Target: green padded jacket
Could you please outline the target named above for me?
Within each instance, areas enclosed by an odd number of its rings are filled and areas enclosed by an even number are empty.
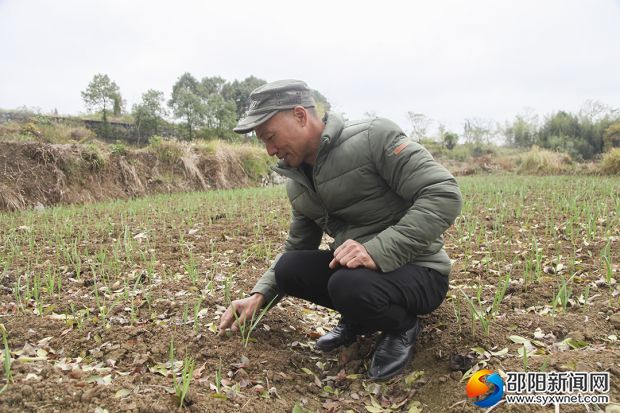
[[[332,251],[349,238],[363,244],[381,271],[387,273],[409,263],[432,268],[447,276],[450,272],[451,262],[443,247],[442,233],[453,224],[462,207],[462,199],[456,180],[446,169],[435,161],[427,150],[407,136],[396,124],[386,119],[376,118],[346,123],[339,114],[329,112],[313,170],[314,190],[308,178],[300,169],[287,167],[281,162],[273,170],[289,179],[285,185],[292,208],[292,218],[284,251],[318,249],[324,232],[333,238]],[[255,285],[252,292],[264,294],[266,304],[279,300],[283,296],[277,287],[274,268],[281,253]]]

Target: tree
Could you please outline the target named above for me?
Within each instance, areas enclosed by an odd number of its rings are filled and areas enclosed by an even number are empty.
[[[452,150],[456,145],[458,141],[458,136],[456,133],[450,132],[444,132],[442,135],[442,142],[444,146],[445,147],[449,150]]]
[[[581,131],[579,120],[575,115],[564,111],[560,111],[547,117],[539,132],[538,145],[544,148],[566,152],[576,157],[581,151],[592,152],[586,148],[582,147],[578,149],[576,144],[580,141]]]
[[[163,106],[164,96],[163,92],[151,89],[150,89],[142,95],[142,100],[139,104],[135,104],[132,109],[132,114],[134,118],[136,129],[138,133],[138,143],[142,136],[157,134],[160,125],[166,112]]]
[[[556,112],[547,117],[538,134],[537,144],[544,148],[566,152],[576,159],[590,159],[604,152],[613,140],[613,129],[608,132],[609,128],[615,123],[620,122],[620,112],[596,101],[587,101],[577,115],[563,111]]]
[[[114,116],[120,116],[122,112],[122,104],[121,97],[118,95],[117,95],[113,97],[113,112]]]
[[[537,139],[537,130],[536,125],[530,122],[520,115],[517,115],[515,119],[511,124],[507,124],[504,130],[504,134],[507,144],[514,147],[528,148],[535,144]]]
[[[206,130],[204,131],[207,136],[235,139],[237,136],[232,131],[236,123],[236,103],[231,99],[225,99],[222,95],[227,84],[226,80],[218,76],[212,77],[204,77],[197,86],[197,92],[201,99],[204,106],[204,112],[206,123]]]
[[[177,81],[174,85],[171,98],[168,104],[176,118],[180,118],[185,120],[187,127],[188,134],[187,136],[188,140],[193,139],[193,135],[195,130],[204,123],[207,109],[201,98],[201,93],[198,81],[189,73],[184,73]]]
[[[212,94],[209,98],[206,105],[207,111],[208,126],[213,134],[218,137],[234,140],[238,135],[232,132],[237,120],[236,115],[236,107],[234,101],[230,100],[225,100],[220,94]]]
[[[119,112],[121,99],[120,90],[118,86],[115,82],[111,81],[107,74],[96,74],[88,85],[87,89],[81,92],[82,97],[88,110],[100,110],[103,114],[103,121],[107,123],[107,112],[111,107],[116,106],[114,102],[118,102]]]
[[[254,89],[267,83],[265,80],[251,76],[241,81],[235,80],[231,83],[226,83],[222,88],[222,97],[226,100],[232,100],[236,106],[236,118],[239,119],[245,114],[249,107],[249,95]]]
[[[425,115],[421,113],[417,113],[412,111],[408,111],[407,113],[412,126],[412,130],[410,136],[415,140],[419,142],[426,138],[427,132],[428,127],[432,124],[433,120],[429,118]]]
[[[173,98],[182,90],[187,90],[197,95],[200,95],[199,87],[200,89],[200,84],[196,78],[188,72],[186,72],[178,78],[176,83],[173,85],[172,98]]]
[[[586,159],[597,154],[605,152],[609,138],[607,131],[612,125],[620,120],[620,110],[595,100],[587,100],[582,106],[578,114],[578,118],[580,125],[580,141],[580,146],[590,150],[591,156],[586,153],[580,154]]]
[[[610,151],[612,148],[616,148],[620,147],[620,121],[612,124],[605,130],[604,135],[604,152]]]
[[[465,119],[463,135],[467,143],[480,144],[487,144],[492,141],[496,134],[496,128],[493,122],[494,121],[477,118]]]
[[[186,122],[188,132],[187,137],[188,140],[192,140],[194,136],[194,132],[198,127],[204,123],[206,109],[199,96],[186,89],[180,89],[171,101],[171,107],[176,118],[183,118]]]
[[[199,93],[203,99],[207,99],[213,95],[222,95],[224,87],[227,83],[226,80],[218,76],[212,77],[204,77],[201,81],[199,87]]]
[[[579,112],[579,118],[583,119],[587,119],[592,122],[596,122],[605,118],[612,118],[616,117],[620,114],[620,110],[613,108],[610,106],[596,100],[586,100],[582,105]]]

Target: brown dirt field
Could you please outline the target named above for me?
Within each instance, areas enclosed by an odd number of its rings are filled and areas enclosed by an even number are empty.
[[[278,251],[286,235],[289,207],[280,189],[212,192],[149,198],[82,207],[0,215],[0,258],[0,322],[7,328],[12,360],[13,381],[0,396],[0,412],[157,412],[180,411],[211,412],[289,412],[294,411],[418,412],[480,412],[466,397],[463,373],[472,365],[499,371],[524,371],[524,361],[510,335],[523,336],[534,343],[527,365],[529,371],[610,371],[612,400],[620,400],[620,352],[617,339],[620,323],[617,284],[601,283],[600,251],[606,246],[604,238],[588,239],[580,226],[578,242],[565,231],[568,217],[559,213],[547,224],[542,213],[549,204],[547,185],[527,183],[531,203],[527,222],[518,217],[512,205],[503,221],[474,203],[461,221],[446,234],[448,252],[455,261],[448,298],[435,313],[425,317],[416,355],[408,371],[386,382],[369,381],[364,374],[376,337],[364,337],[348,348],[327,355],[313,350],[313,341],[337,322],[336,314],[289,297],[266,315],[245,348],[236,334],[221,339],[212,330],[224,308],[227,294],[234,299],[247,292]],[[491,306],[496,288],[508,270],[513,278],[486,335],[472,315],[460,289],[473,297],[479,284],[483,307]],[[185,355],[195,358],[196,367],[184,408],[180,408],[171,384]],[[529,232],[545,246],[539,281],[523,283]],[[551,307],[559,275],[577,274],[569,284],[574,291],[566,311]],[[553,406],[502,405],[494,411],[554,411]],[[461,231],[469,220],[476,220],[480,241],[466,238]],[[610,206],[607,223],[616,225],[618,199],[599,199]],[[487,265],[490,252],[504,244],[505,257],[494,266]],[[572,349],[561,342],[568,337],[587,343],[584,348]],[[618,251],[618,228],[613,226],[603,233],[611,234],[613,251]],[[586,411],[584,406],[562,405],[561,412]],[[63,286],[49,288],[50,270]],[[39,274],[40,305],[32,294]],[[174,365],[168,364],[171,339],[175,346]],[[558,266],[574,253],[577,261]],[[471,363],[454,363],[458,357]],[[581,295],[588,285],[589,297]],[[78,266],[73,247],[81,259]]]

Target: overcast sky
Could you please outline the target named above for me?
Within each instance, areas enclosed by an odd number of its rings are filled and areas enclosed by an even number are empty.
[[[96,73],[107,73],[119,86],[129,109],[150,88],[162,90],[168,99],[175,80],[186,71],[198,78],[218,75],[230,81],[253,75],[268,81],[286,78],[302,79],[326,96],[336,110],[354,119],[369,111],[393,119],[405,130],[411,129],[406,111],[420,112],[447,125],[451,129],[461,133],[464,118],[483,118],[502,122],[531,107],[541,116],[560,109],[576,112],[588,98],[620,107],[620,0],[410,1],[274,1],[200,1],[58,0],[52,1],[0,0],[0,108],[13,109],[24,105],[50,111],[57,108],[60,113],[75,114],[85,111],[80,93]]]

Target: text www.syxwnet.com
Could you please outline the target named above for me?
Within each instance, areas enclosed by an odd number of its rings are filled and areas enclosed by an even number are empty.
[[[533,404],[546,405],[559,403],[562,404],[609,404],[609,395],[584,395],[580,394],[576,395],[557,395],[537,394],[535,395],[505,395],[506,403],[511,404]]]

